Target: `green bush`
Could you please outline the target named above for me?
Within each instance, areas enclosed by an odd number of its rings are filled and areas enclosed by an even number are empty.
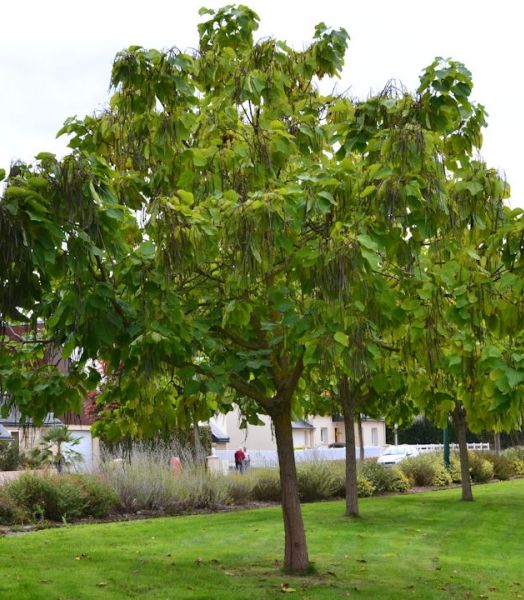
[[[492,465],[494,470],[494,478],[501,480],[508,480],[515,474],[512,468],[512,464],[508,457],[502,454],[497,455],[495,452],[482,452],[482,457],[489,461]]]
[[[363,477],[372,483],[376,493],[393,492],[405,492],[411,487],[408,478],[396,467],[391,468],[380,464],[373,460],[366,460],[359,464],[359,476]]]
[[[515,475],[524,475],[524,447],[516,447],[508,448],[502,452],[502,456],[508,459],[510,464],[512,473]]]
[[[81,513],[77,516],[88,517],[102,517],[107,515],[120,503],[116,493],[110,485],[94,475],[71,475],[66,476],[79,491],[81,504]]]
[[[6,492],[2,489],[0,489],[0,525],[12,525],[21,523],[27,520],[27,516],[24,512]]]
[[[398,467],[394,467],[389,470],[389,480],[387,486],[387,491],[400,493],[404,493],[408,491],[411,487],[410,481]]]
[[[472,481],[478,483],[484,483],[493,479],[494,473],[494,469],[493,464],[478,453],[469,453],[469,468]]]
[[[91,516],[99,517],[106,515],[115,504],[117,499],[113,489],[89,475],[60,476],[54,475],[38,475],[26,473],[6,486],[6,493],[13,502],[30,516],[33,520],[44,519],[55,521]]]
[[[7,493],[13,501],[30,515],[34,519],[41,519],[45,518],[53,520],[59,520],[64,516],[64,512],[59,491],[53,480],[50,476],[39,476],[25,472],[21,477],[7,485]],[[78,493],[78,504],[80,500]]]
[[[20,463],[20,456],[18,444],[15,441],[11,442],[2,440],[0,443],[0,471],[16,471]]]
[[[374,484],[367,478],[361,475],[357,476],[357,492],[359,497],[369,497],[374,495],[376,491]]]
[[[450,457],[450,465],[449,472],[453,483],[461,483],[462,478],[461,473],[460,459],[459,459],[458,455],[452,454]]]
[[[399,468],[414,486],[444,486],[449,485],[452,481],[452,476],[446,469],[444,465],[440,454],[425,453],[410,457],[403,460],[399,463]]]

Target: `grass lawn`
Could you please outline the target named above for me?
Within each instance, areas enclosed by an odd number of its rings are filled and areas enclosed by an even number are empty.
[[[524,598],[524,479],[474,487],[475,503],[462,503],[459,489],[410,495],[373,498],[361,501],[362,519],[350,521],[341,516],[343,504],[337,501],[304,505],[304,512],[311,558],[315,563],[317,573],[307,577],[289,577],[280,572],[283,547],[281,516],[278,508],[107,524],[85,525],[48,530],[0,539],[0,600],[9,600],[184,599],[241,600],[281,598],[286,590],[296,599],[396,599],[413,598],[419,600],[466,598],[509,599]]]

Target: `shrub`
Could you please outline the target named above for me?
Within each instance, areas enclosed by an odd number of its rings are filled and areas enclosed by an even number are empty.
[[[4,441],[0,441],[0,471],[16,471],[20,463],[20,457],[18,444],[15,442]]]
[[[399,463],[399,467],[406,477],[416,486],[444,486],[449,485],[452,481],[452,476],[446,469],[439,454],[426,453],[406,458]]]
[[[97,477],[92,475],[72,475],[68,477],[73,485],[77,488],[80,494],[81,506],[81,516],[85,517],[89,516],[96,517],[101,517],[105,516],[118,505],[119,501],[117,494],[111,486]]]
[[[396,467],[390,468],[380,464],[375,461],[365,461],[359,464],[359,475],[372,483],[376,493],[393,492],[404,492],[408,490],[410,486],[408,478]]]
[[[411,488],[410,481],[398,467],[393,467],[392,469],[388,469],[389,471],[389,479],[387,487],[387,491],[401,493],[405,493]]]
[[[376,491],[374,484],[367,478],[361,475],[357,476],[357,492],[359,497],[368,497],[373,496]]]
[[[117,500],[115,492],[107,485],[90,475],[68,475],[64,476],[48,475],[43,476],[27,473],[6,486],[6,494],[11,500],[34,520],[45,519],[56,521],[91,516],[99,517],[106,515],[115,504]]]
[[[512,477],[514,474],[512,467],[512,464],[508,457],[502,454],[497,455],[495,452],[482,452],[482,457],[487,460],[492,464],[494,471],[494,478],[501,480],[506,480]]]
[[[493,479],[494,473],[494,468],[492,463],[484,458],[480,454],[474,453],[469,453],[469,468],[472,481],[479,483],[484,483]]]
[[[47,517],[51,518],[55,517],[59,518],[63,515],[59,514],[59,496],[56,487],[52,485],[49,477],[41,477],[28,473],[24,473],[21,477],[6,486],[9,497],[35,519]],[[52,517],[48,517],[51,513]]]
[[[507,449],[503,451],[502,455],[507,458],[510,464],[512,473],[516,475],[524,475],[524,447],[513,447]]]
[[[58,484],[56,477],[48,476],[39,476],[25,472],[21,477],[7,485],[7,493],[13,501],[35,519],[42,519],[59,520],[65,516],[76,516],[80,513],[81,504],[80,493],[72,484],[65,482]]]
[[[462,478],[461,473],[460,461],[458,455],[450,455],[450,465],[449,472],[453,483],[461,483]]]
[[[13,525],[23,522],[28,519],[24,512],[4,490],[0,489],[0,525]]]

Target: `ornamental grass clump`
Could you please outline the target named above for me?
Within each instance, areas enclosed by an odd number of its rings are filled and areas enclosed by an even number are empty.
[[[119,499],[122,509],[127,512],[134,512],[144,510],[163,510],[166,506],[171,505],[176,495],[176,482],[169,464],[170,455],[159,449],[153,451],[143,448],[137,448],[125,459],[106,455],[100,467],[100,471],[104,478],[114,489]]]
[[[300,499],[304,502],[310,502],[342,496],[344,492],[343,477],[341,477],[340,469],[331,463],[326,461],[301,462],[297,467],[297,474]]]
[[[101,472],[105,480],[109,482],[118,496],[122,509],[127,512],[150,511],[175,514],[192,510],[208,509],[212,510],[232,503],[228,482],[225,476],[208,472],[201,457],[195,457],[189,449],[172,442],[152,445],[136,443],[125,451],[123,458],[121,453],[106,453],[101,465]],[[171,459],[175,456],[180,459],[181,467],[180,471],[172,470]]]

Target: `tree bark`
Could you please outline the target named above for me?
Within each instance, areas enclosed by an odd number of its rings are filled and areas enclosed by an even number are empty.
[[[494,450],[496,454],[496,455],[500,455],[501,451],[501,439],[500,432],[494,432]]]
[[[345,431],[346,459],[345,464],[345,497],[346,501],[345,516],[359,517],[357,474],[355,428],[355,420],[356,404],[354,396],[351,392],[347,376],[343,375],[339,380],[338,387],[343,412]]]
[[[469,470],[469,462],[466,436],[467,430],[466,412],[462,404],[455,407],[453,413],[453,417],[458,439],[460,459],[462,487],[462,501],[473,501],[473,498],[471,482]]]
[[[358,413],[357,418],[358,429],[359,443],[359,458],[362,462],[365,458],[365,448],[364,444],[363,433],[362,418],[360,413]]]
[[[310,567],[307,548],[306,539],[299,498],[298,484],[294,452],[291,422],[291,407],[289,402],[283,405],[279,403],[278,410],[270,414],[273,422],[277,447],[282,497],[282,505],[285,539],[284,569],[291,573],[303,573],[308,571]]]

